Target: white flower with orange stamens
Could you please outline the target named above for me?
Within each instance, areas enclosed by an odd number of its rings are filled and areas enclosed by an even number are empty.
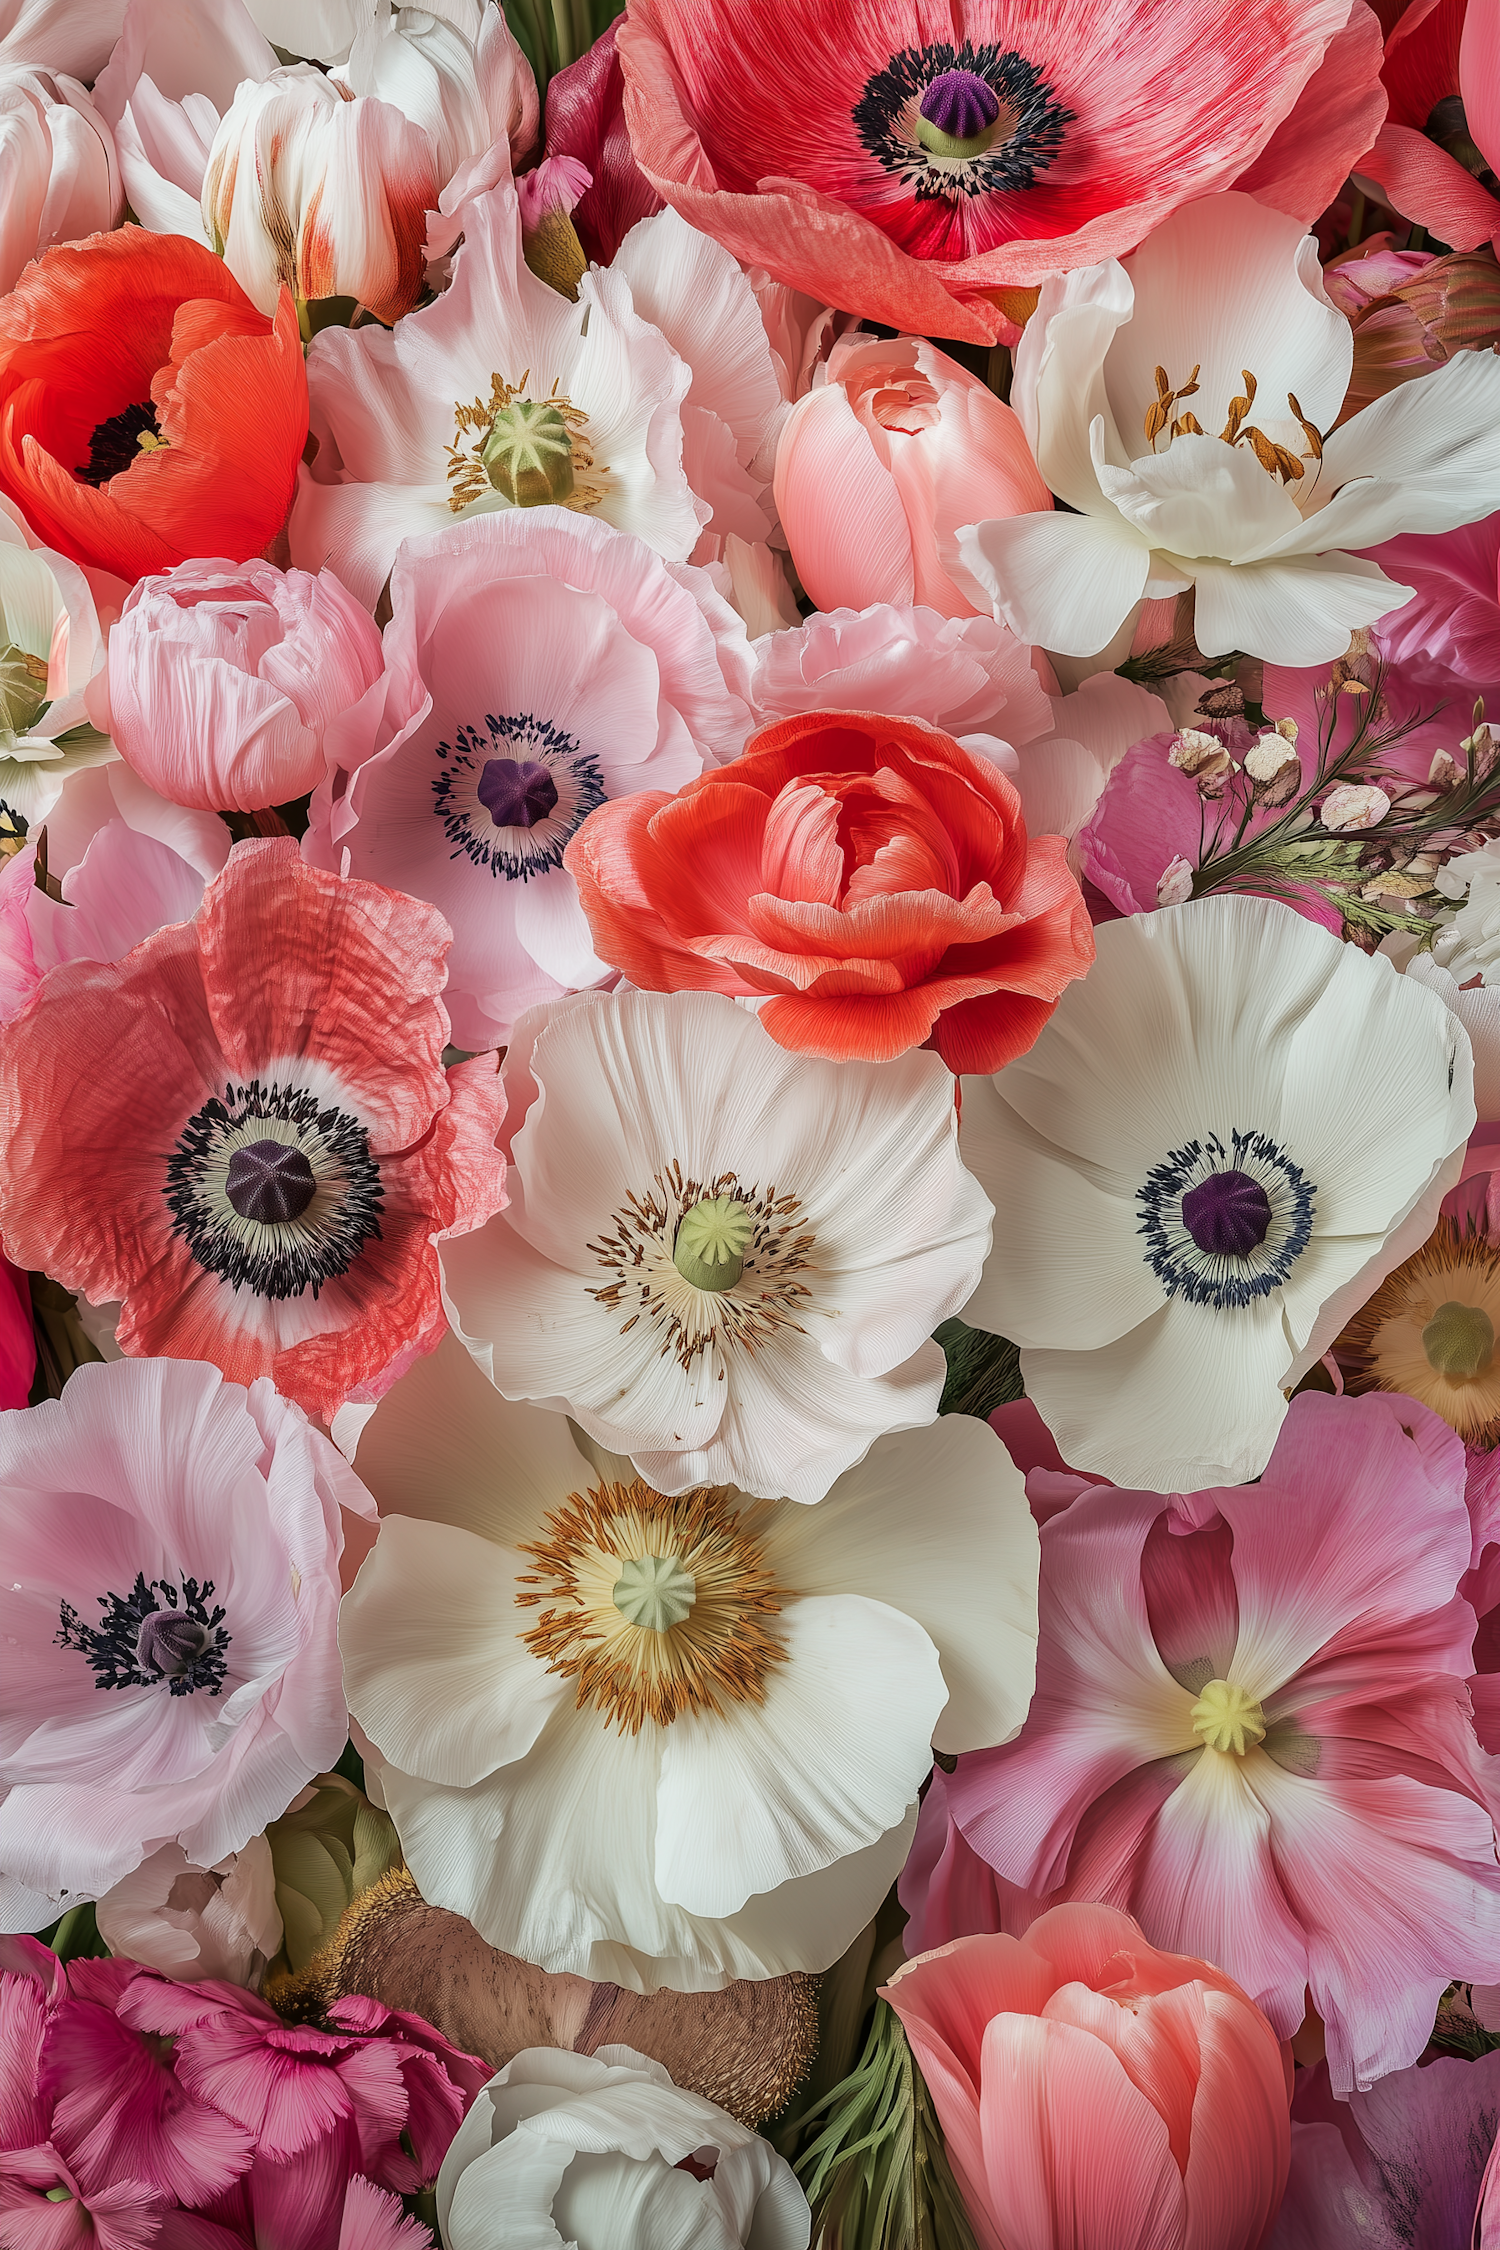
[[[933,1747],[946,1753],[1012,1738],[1031,1699],[1039,1548],[1020,1476],[988,1426],[962,1415],[884,1439],[813,1509],[719,1487],[663,1496],[554,1411],[501,1399],[451,1336],[386,1394],[358,1443],[359,1467],[382,1511],[379,1536],[342,1608],[340,1633],[348,1696],[423,1899],[466,1916],[490,1944],[542,1967],[640,1990],[714,1990],[735,1979],[826,1968],[870,1917],[904,1860]]]

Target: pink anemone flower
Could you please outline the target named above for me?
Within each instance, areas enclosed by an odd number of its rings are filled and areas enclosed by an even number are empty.
[[[1011,1745],[962,1757],[947,1789],[950,1808],[969,1844],[1003,1877],[1041,1901],[1098,1900],[1134,1914],[1153,1944],[1212,1960],[1251,1993],[1284,2038],[1298,2031],[1309,1996],[1325,2024],[1332,2082],[1341,2093],[1416,2061],[1448,1981],[1487,1978],[1500,1954],[1500,1874],[1467,1693],[1476,1616],[1458,1590],[1472,1559],[1463,1444],[1443,1421],[1408,1397],[1297,1395],[1260,1483],[1181,1496],[1086,1488],[1043,1527],[1037,1693],[1025,1726]]]
[[[6,1650],[7,1685],[0,1725],[0,1928],[40,1928],[76,1898],[97,1898],[168,1841],[207,1867],[240,1849],[340,1752],[348,1734],[336,1636],[343,1507],[368,1516],[374,1505],[334,1447],[264,1380],[246,1392],[203,1364],[152,1358],[81,1367],[58,1400],[0,1416],[0,1643]]]
[[[493,1058],[442,1069],[450,1022],[440,997],[452,932],[433,907],[372,883],[349,881],[304,865],[290,837],[238,845],[192,921],[163,928],[114,966],[70,961],[50,972],[22,1013],[0,1031],[0,1231],[9,1256],[99,1303],[123,1302],[116,1338],[124,1353],[210,1360],[237,1382],[265,1374],[309,1412],[328,1419],[352,1392],[372,1398],[444,1333],[435,1242],[479,1225],[503,1205],[504,1164],[494,1145],[504,1103]]]
[[[1181,204],[1237,182],[1305,221],[1314,217],[1374,135],[1383,114],[1378,24],[1362,0],[1251,0],[1230,10],[1210,0],[969,0],[948,8],[916,0],[828,6],[824,0],[634,0],[616,33],[627,127],[644,178],[690,222],[721,240],[737,257],[814,296],[918,335],[1012,341],[1042,278],[1127,251]],[[1329,161],[1308,162],[1309,139]]]

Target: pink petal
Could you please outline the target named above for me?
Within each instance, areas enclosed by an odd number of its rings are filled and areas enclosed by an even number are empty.
[[[1359,171],[1376,183],[1384,197],[1402,216],[1416,221],[1454,249],[1469,250],[1491,239],[1500,227],[1500,204],[1454,158],[1421,133],[1402,125],[1388,124],[1382,128],[1374,145],[1360,160]]]

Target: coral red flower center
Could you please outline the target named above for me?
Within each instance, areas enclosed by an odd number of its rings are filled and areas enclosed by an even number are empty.
[[[920,115],[947,136],[959,139],[973,138],[995,123],[1000,111],[999,98],[986,80],[970,70],[958,69],[942,73],[929,83],[919,102]]]
[[[901,51],[868,79],[852,111],[852,122],[863,146],[885,172],[900,181],[918,202],[936,200],[959,203],[978,197],[1024,191],[1055,161],[1074,113],[1060,104],[1036,65],[1017,52],[965,42],[958,49],[945,42]],[[869,216],[882,219],[878,201]]]
[[[1260,1181],[1237,1169],[1212,1173],[1182,1197],[1182,1221],[1198,1248],[1213,1256],[1243,1257],[1264,1241],[1273,1216],[1269,1197]]]

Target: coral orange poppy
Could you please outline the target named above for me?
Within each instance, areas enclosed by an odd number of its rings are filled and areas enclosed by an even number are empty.
[[[282,527],[308,429],[308,396],[295,311],[285,290],[273,320],[259,314],[219,259],[199,242],[130,226],[46,253],[0,304],[0,490],[18,505],[41,540],[72,559],[134,580],[204,553],[243,561],[261,553]]]

